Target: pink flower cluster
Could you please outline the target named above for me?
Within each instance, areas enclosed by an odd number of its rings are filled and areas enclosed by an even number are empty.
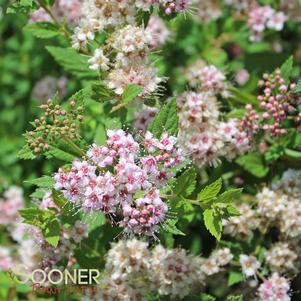
[[[289,283],[287,279],[283,277],[281,277],[276,273],[274,273],[271,277],[263,282],[260,286],[258,290],[260,298],[261,301],[287,301],[291,300],[289,293],[290,288]]]
[[[108,139],[106,145],[100,146],[93,144],[87,152],[87,160],[76,160],[69,171],[59,170],[54,177],[56,182],[55,189],[61,190],[66,198],[70,201],[86,210],[100,211],[113,215],[121,212],[122,220],[118,223],[127,232],[152,235],[158,230],[158,224],[164,220],[168,208],[161,198],[159,190],[173,174],[170,169],[176,167],[183,161],[182,153],[176,146],[176,138],[165,134],[159,139],[154,138],[150,132],[146,133],[140,146],[133,137],[122,130],[107,130]]]
[[[76,25],[78,22],[81,15],[81,12],[82,4],[80,0],[56,0],[53,5],[51,9],[53,15],[59,20],[63,21],[66,19],[68,24],[72,26]],[[47,12],[41,7],[39,9],[30,14],[30,21],[33,22],[41,22],[45,21],[50,22],[52,21],[51,18]]]
[[[20,188],[12,186],[9,189],[5,191],[3,199],[0,199],[0,224],[2,224],[6,225],[15,222],[18,216],[18,210],[24,207],[23,191]]]
[[[273,29],[277,31],[281,31],[287,18],[283,12],[277,12],[272,8],[267,5],[265,6],[255,6],[251,8],[248,14],[248,24],[252,32],[250,39],[252,41],[261,41],[263,32],[267,29]]]
[[[297,85],[293,84],[287,85],[285,81],[281,76],[281,72],[278,68],[275,73],[270,75],[266,74],[263,75],[263,79],[259,81],[259,87],[263,89],[263,94],[258,96],[259,105],[263,112],[257,112],[250,103],[245,107],[248,111],[243,118],[241,125],[242,130],[246,131],[249,136],[256,134],[260,130],[262,130],[269,133],[271,137],[284,135],[288,132],[284,127],[283,122],[287,120],[289,116],[293,115],[293,119],[296,124],[300,124],[301,118],[301,114],[297,113],[296,106],[300,104],[300,100],[296,99],[295,95],[293,91]],[[299,125],[299,130],[301,130]]]

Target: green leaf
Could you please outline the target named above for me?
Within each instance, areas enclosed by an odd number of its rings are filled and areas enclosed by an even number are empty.
[[[238,295],[236,296],[229,296],[227,297],[227,301],[243,301],[243,296],[242,295]]]
[[[86,100],[90,99],[91,97],[92,92],[90,87],[89,86],[87,87],[82,89],[77,92],[71,96],[71,100],[72,98],[75,102],[77,107],[79,106],[83,106]]]
[[[151,132],[158,138],[160,138],[163,133],[167,131],[170,135],[176,135],[178,130],[178,126],[177,105],[176,100],[177,99],[173,98],[164,105],[159,112],[152,121],[147,129]]]
[[[195,189],[196,185],[196,175],[195,168],[193,167],[187,170],[178,177],[174,186],[175,187],[174,192],[174,194],[178,196],[181,195],[185,197],[187,197],[192,194]]]
[[[175,235],[180,235],[185,236],[186,234],[181,231],[176,227],[176,223],[178,222],[178,219],[168,219],[162,226],[163,229],[167,232],[171,233]]]
[[[241,214],[237,208],[231,204],[226,207],[227,212],[229,215],[230,216],[240,216]]]
[[[46,241],[51,245],[55,247],[57,247],[60,237],[60,225],[57,219],[55,218],[46,223],[46,224],[43,230],[43,234]]]
[[[239,189],[231,189],[224,192],[219,196],[218,197],[217,202],[222,202],[226,203],[238,198],[242,192],[243,189],[241,188],[237,188]]]
[[[202,202],[205,202],[213,199],[217,196],[220,191],[222,187],[222,180],[220,177],[219,179],[215,181],[209,185],[204,188],[198,195],[197,199]]]
[[[34,207],[30,208],[27,208],[19,210],[19,213],[22,218],[23,218],[23,222],[27,224],[33,225],[43,230],[45,225],[45,221],[46,223],[49,219],[54,217],[54,213],[52,211],[48,210],[42,210],[38,208],[32,208]]]
[[[63,208],[66,204],[67,200],[63,197],[62,193],[61,193],[54,189],[52,189],[52,198],[54,202],[59,208]]]
[[[127,104],[134,100],[142,91],[143,93],[143,87],[140,86],[135,84],[129,84],[124,91],[123,95],[122,96],[122,102],[125,104]]]
[[[255,176],[256,177],[260,178],[264,177],[268,174],[269,170],[269,168],[265,166],[262,157],[257,153],[252,153],[241,157],[236,160],[236,163],[242,167],[248,172]]]
[[[31,0],[17,0],[10,4],[6,11],[8,15],[9,14],[27,14],[37,8],[37,5]]]
[[[23,29],[28,32],[29,32],[38,38],[42,38],[45,39],[54,37],[59,35],[60,33],[59,29],[55,24],[48,22],[37,22],[35,23],[31,23],[26,25]]]
[[[90,232],[99,227],[105,224],[106,224],[106,217],[104,213],[98,212],[90,212],[86,214],[83,219],[84,223],[88,225],[88,232]]]
[[[96,72],[91,70],[88,66],[87,59],[85,56],[79,54],[75,49],[69,48],[64,48],[52,46],[47,46],[46,48],[48,51],[61,66],[67,71],[76,76],[80,78],[84,77],[85,78],[97,77],[97,73]]]
[[[51,158],[56,158],[63,161],[68,162],[72,162],[75,158],[75,156],[60,149],[52,146],[50,146],[50,150],[45,153],[46,158],[50,159]]]
[[[295,147],[299,147],[301,144],[301,133],[297,133],[294,140],[293,145]]]
[[[292,73],[293,67],[293,56],[290,56],[282,65],[280,68],[281,72],[281,76],[288,84],[290,77]]]
[[[107,139],[106,130],[104,125],[103,124],[99,124],[96,129],[95,133],[94,140],[97,145],[104,145],[106,143]]]
[[[92,85],[92,92],[91,97],[94,101],[102,103],[109,100],[112,100],[114,96],[113,92],[103,83],[97,83]]]
[[[284,151],[285,157],[292,159],[299,160],[301,159],[301,152],[289,149],[285,149]]]
[[[25,181],[23,182],[27,183],[38,186],[38,187],[51,189],[54,185],[55,183],[55,181],[52,177],[48,176],[42,176],[42,177],[30,180]]]
[[[203,214],[204,218],[204,222],[206,227],[211,234],[218,240],[220,240],[222,231],[222,221],[221,217],[215,210],[211,208],[212,209],[206,209]]]
[[[18,153],[18,157],[19,159],[28,160],[32,160],[36,158],[36,156],[33,152],[26,143]]]
[[[242,273],[240,272],[235,271],[231,271],[228,278],[228,286],[232,286],[232,285],[242,282],[244,279],[244,277]]]
[[[231,118],[238,118],[240,119],[244,117],[247,111],[246,109],[236,109],[231,111],[226,115],[228,119]]]
[[[200,301],[215,301],[216,299],[216,298],[210,295],[203,293],[201,293],[200,297]]]
[[[45,190],[43,189],[36,189],[30,196],[30,198],[34,198],[41,199],[43,198],[45,194]]]
[[[202,52],[202,56],[208,63],[213,64],[218,67],[224,67],[228,59],[228,56],[226,51],[220,48],[214,47],[208,47]]]
[[[231,94],[229,98],[229,100],[235,103],[243,104],[244,105],[249,103],[256,107],[258,106],[258,101],[256,97],[255,97],[251,94],[247,92],[239,90],[236,88],[232,87],[229,89]]]

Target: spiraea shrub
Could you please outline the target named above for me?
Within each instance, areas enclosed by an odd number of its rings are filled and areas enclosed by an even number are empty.
[[[3,105],[1,114],[0,187],[0,300],[166,301],[170,300],[205,301],[300,301],[301,276],[301,82],[300,77],[301,55],[300,37],[301,1],[235,0],[214,1],[202,0],[18,0],[3,3],[0,13],[0,41],[4,46],[0,53]],[[59,280],[64,270],[98,271],[96,280],[84,287],[78,282],[77,290],[70,291],[67,284]],[[20,265],[24,276],[40,271],[39,276],[20,283]],[[52,274],[52,281],[43,278],[43,273]]]

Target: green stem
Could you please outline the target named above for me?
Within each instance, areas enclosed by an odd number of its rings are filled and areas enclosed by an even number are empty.
[[[68,38],[70,38],[70,34],[69,33],[66,29],[64,25],[60,22],[59,21],[53,14],[50,8],[51,7],[46,6],[41,0],[37,0],[38,4],[42,7],[51,18],[56,25],[63,31],[64,35]]]
[[[210,207],[210,205],[206,204],[202,204],[199,200],[195,200],[184,198],[184,200],[192,204],[192,205],[196,205],[201,207],[204,210]],[[161,197],[166,199],[173,200],[177,199],[178,197],[175,195],[161,195]]]
[[[65,136],[63,136],[64,141],[73,149],[82,157],[86,156],[85,155],[85,152],[79,147],[69,138]]]
[[[264,282],[266,280],[264,276],[262,275],[263,274],[258,271],[256,273],[256,274],[260,280]]]

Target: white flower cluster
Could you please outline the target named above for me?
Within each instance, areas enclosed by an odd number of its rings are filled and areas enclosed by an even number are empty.
[[[186,92],[179,96],[177,100],[179,111],[179,141],[185,153],[193,159],[198,166],[211,165],[218,165],[221,156],[231,160],[236,156],[244,153],[250,149],[250,143],[246,133],[240,131],[238,121],[233,118],[226,122],[223,122],[218,119],[219,115],[218,105],[215,96],[202,92]]]
[[[105,81],[110,89],[114,90],[116,94],[121,95],[129,84],[135,84],[143,87],[143,90],[139,96],[144,97],[148,96],[158,88],[158,84],[162,81],[162,78],[158,77],[156,73],[156,69],[151,66],[149,56],[151,49],[155,42],[151,31],[147,28],[130,25],[128,25],[117,30],[108,38],[107,43],[103,48],[96,49],[93,56],[88,61],[92,70],[100,70],[108,72]],[[116,53],[113,57],[109,53]]]
[[[245,238],[249,237],[254,229],[258,227],[259,221],[256,215],[256,212],[251,208],[249,204],[243,203],[241,203],[237,205],[236,206],[241,215],[232,217],[228,220],[223,220],[224,229],[224,233],[232,236],[238,238]]]
[[[246,254],[241,254],[239,258],[240,266],[241,264],[242,271],[246,278],[247,277],[251,277],[255,276],[257,271],[261,266],[260,262],[258,261],[256,257],[252,256],[244,255]]]
[[[266,227],[275,226],[279,229],[283,237],[292,238],[296,238],[301,236],[301,205],[300,200],[289,196],[285,194],[280,190],[275,191],[268,189],[270,188],[265,187],[261,192],[257,194],[258,207],[257,210],[258,214],[263,218],[261,224]]]
[[[95,36],[95,32],[101,32],[109,27],[114,27],[123,26],[127,24],[134,25],[135,23],[135,17],[137,10],[140,10],[149,12],[153,6],[162,7],[165,9],[166,14],[170,14],[174,12],[186,12],[189,6],[189,0],[155,0],[151,1],[139,0],[84,0],[82,7],[82,18],[80,19],[79,26],[75,27],[75,32],[73,36],[73,48],[80,48],[85,46],[89,40],[94,40]],[[161,23],[160,27],[162,28]]]
[[[283,184],[282,180],[274,186],[279,188],[275,191],[265,186],[256,196],[257,204],[252,208],[247,204],[240,204],[235,207],[242,213],[237,217],[232,217],[225,221],[224,233],[237,238],[246,239],[252,235],[252,230],[258,229],[264,235],[271,229],[278,229],[279,235],[279,241],[274,243],[265,253],[265,261],[271,271],[281,273],[294,273],[298,271],[300,267],[297,263],[300,258],[301,224],[301,209],[300,196],[296,199],[296,190],[291,190],[291,196],[279,189]],[[241,257],[241,262],[242,268],[246,276],[253,274],[247,270],[249,264],[254,271],[260,267],[255,264],[255,259],[251,259],[246,257]],[[283,180],[289,181],[288,174],[292,175],[291,179],[294,179],[297,186],[301,181],[294,178],[295,174],[292,171],[284,172]]]
[[[191,65],[185,72],[185,76],[187,79],[190,86],[197,89],[198,92],[202,92],[211,95],[215,95],[219,94],[225,97],[229,97],[228,87],[228,83],[227,83],[225,74],[214,65],[206,65],[204,61],[198,60]]]
[[[279,189],[290,196],[295,197],[301,197],[301,182],[300,180],[301,176],[301,172],[300,170],[288,169],[288,170],[284,172],[280,180],[276,183],[272,185],[273,189]]]
[[[134,239],[130,240],[122,240],[112,246],[107,255],[104,278],[101,280],[100,291],[96,297],[95,295],[95,300],[102,301],[112,300],[121,301],[142,301],[147,300],[147,293],[154,292],[162,296],[167,296],[174,298],[182,299],[187,296],[201,290],[204,284],[205,278],[221,271],[221,268],[229,263],[233,257],[228,248],[215,250],[210,257],[206,259],[189,254],[183,249],[166,249],[162,245],[158,245],[150,250],[147,243]],[[211,266],[209,269],[209,261]],[[207,267],[203,267],[206,263]]]
[[[265,252],[265,259],[271,270],[271,271],[275,271],[283,273],[285,273],[288,271],[295,271],[298,267],[296,260],[297,260],[298,256],[291,248],[289,244],[286,242],[279,242],[275,244],[270,248],[270,249]]]
[[[201,267],[201,271],[207,276],[211,276],[215,274],[220,272],[224,266],[228,265],[233,258],[233,256],[231,253],[230,249],[226,248],[222,248],[224,249],[220,249],[213,251],[209,258],[205,259],[202,264]]]
[[[238,217],[232,217],[227,221],[225,221],[225,233],[229,234],[234,237],[239,234],[245,236],[250,233],[251,230],[258,227],[264,232],[265,230],[274,226],[278,228],[283,238],[296,238],[301,236],[301,205],[300,200],[294,197],[291,197],[280,190],[272,190],[266,186],[256,195],[257,203],[257,207],[252,210],[250,206],[245,204],[236,206],[241,211],[241,215]]]

